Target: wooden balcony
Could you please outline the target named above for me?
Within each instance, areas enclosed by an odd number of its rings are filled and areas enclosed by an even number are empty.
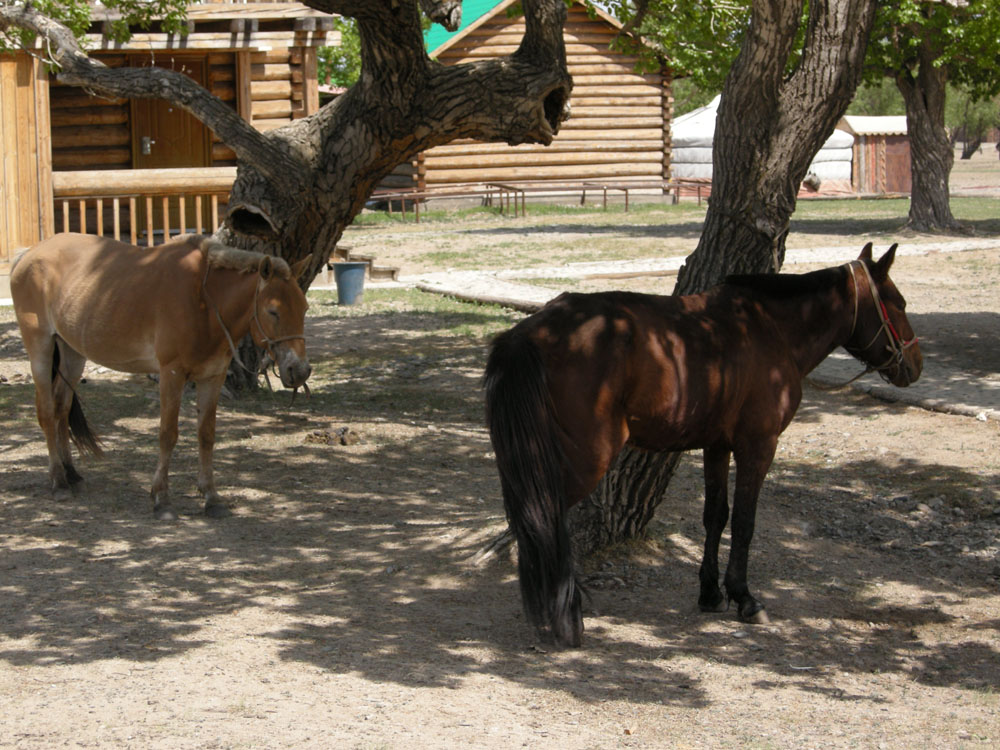
[[[230,190],[236,176],[236,167],[136,170],[71,171],[52,173],[55,225],[56,232],[71,231],[110,237],[142,246],[153,246],[179,234],[194,233],[213,233],[224,218]]]

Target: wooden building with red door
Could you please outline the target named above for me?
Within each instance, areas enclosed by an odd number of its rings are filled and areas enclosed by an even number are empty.
[[[905,116],[851,116],[843,117],[837,128],[851,134],[855,139],[853,150],[852,184],[855,192],[862,194],[910,194],[912,186],[910,147]]]

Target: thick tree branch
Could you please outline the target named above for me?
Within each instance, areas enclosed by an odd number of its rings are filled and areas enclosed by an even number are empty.
[[[454,31],[458,29],[461,23],[462,11],[461,0],[420,0],[420,5],[424,12],[432,21],[441,25],[450,31]]]
[[[303,4],[320,11],[350,17],[360,21],[376,19],[387,10],[400,4],[395,2],[387,3],[376,0],[302,0]],[[427,16],[434,22],[442,25],[450,31],[456,30],[461,22],[461,0],[419,0],[419,5]]]
[[[286,185],[305,165],[282,141],[262,134],[240,117],[233,109],[182,73],[156,67],[138,68],[109,68],[82,51],[75,37],[68,28],[44,15],[29,3],[0,4],[0,32],[14,26],[32,31],[40,37],[48,59],[59,68],[58,78],[62,82],[83,87],[94,93],[112,97],[165,99],[186,110],[210,128],[245,161],[257,164],[266,176]]]

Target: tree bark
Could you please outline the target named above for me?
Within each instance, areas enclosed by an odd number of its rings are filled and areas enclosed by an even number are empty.
[[[682,454],[647,452],[626,446],[607,473],[594,493],[571,509],[569,518],[574,550],[584,555],[607,546],[640,536],[652,518],[656,509],[665,497],[667,489]]]
[[[910,147],[912,183],[908,226],[919,231],[964,231],[964,227],[955,219],[951,211],[949,181],[954,159],[953,147],[944,124],[947,75],[945,69],[934,65],[937,56],[927,42],[921,45],[915,73],[909,69],[899,70],[894,78],[905,103]]]
[[[863,59],[874,16],[875,0],[812,0],[808,5],[804,46],[797,60],[794,55],[804,6],[803,0],[754,0],[751,22],[738,57],[726,78],[720,104],[713,147],[712,194],[700,243],[680,271],[675,294],[697,293],[718,284],[730,273],[778,272],[784,260],[785,241],[798,190],[812,160],[846,110],[860,80]],[[580,533],[578,551],[583,555],[598,545],[640,534],[665,494],[679,457],[670,453],[645,454],[627,445],[574,520],[586,530]]]

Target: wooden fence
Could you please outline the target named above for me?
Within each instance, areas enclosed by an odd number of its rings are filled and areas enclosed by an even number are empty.
[[[217,229],[225,213],[229,193],[236,176],[236,167],[221,168],[57,172],[52,175],[56,231],[73,231],[106,236],[145,246],[159,244],[173,236],[190,232],[211,233]]]

